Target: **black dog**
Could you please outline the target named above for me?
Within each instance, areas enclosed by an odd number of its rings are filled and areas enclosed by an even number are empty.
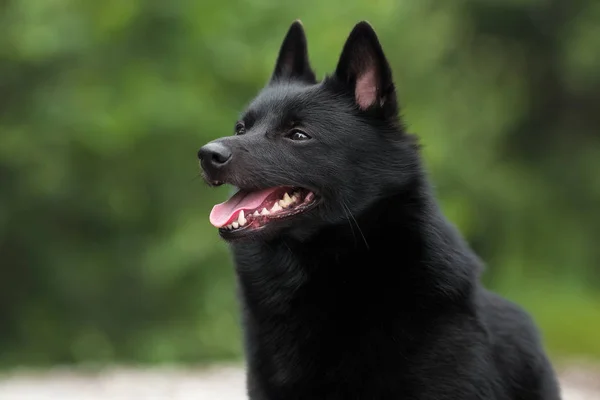
[[[284,39],[272,78],[235,125],[235,136],[221,138],[202,147],[199,153],[206,180],[212,185],[228,183],[240,190],[227,201],[214,207],[209,218],[233,249],[242,302],[248,365],[248,392],[251,400],[423,399],[550,400],[560,399],[558,384],[531,318],[519,307],[486,290],[478,281],[481,262],[441,213],[429,185],[414,138],[406,133],[399,120],[397,101],[391,71],[375,33],[367,22],[358,23],[348,37],[334,74],[318,83],[310,67],[304,30],[299,22],[295,22]]]

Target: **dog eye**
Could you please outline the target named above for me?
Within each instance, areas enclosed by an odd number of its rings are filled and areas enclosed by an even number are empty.
[[[291,131],[290,132],[287,137],[292,140],[297,141],[301,141],[310,139],[310,137],[305,133],[299,130],[295,129]]]
[[[245,133],[245,126],[243,122],[237,122],[235,126],[235,133],[236,135],[240,135]]]

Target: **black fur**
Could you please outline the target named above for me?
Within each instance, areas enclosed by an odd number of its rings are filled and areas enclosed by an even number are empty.
[[[532,320],[521,308],[483,288],[479,281],[481,262],[441,213],[426,177],[415,140],[401,126],[391,71],[375,34],[368,23],[358,23],[347,40],[335,73],[318,84],[309,64],[303,27],[295,21],[284,40],[272,79],[242,115],[239,135],[217,139],[234,154],[225,168],[204,171],[208,180],[228,183],[246,190],[278,186],[299,186],[315,191],[320,201],[314,209],[251,234],[238,236],[221,233],[230,241],[236,264],[244,322],[250,400],[367,399],[418,399],[555,400],[560,398],[557,382]],[[295,127],[310,135],[310,140],[292,142],[286,134]],[[367,94],[359,105],[359,85]]]

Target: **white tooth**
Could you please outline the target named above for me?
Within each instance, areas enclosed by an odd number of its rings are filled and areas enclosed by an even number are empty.
[[[260,215],[257,209],[252,215],[255,216],[259,216]]]
[[[243,210],[241,210],[238,217],[238,222],[240,226],[244,226],[246,224],[247,220],[245,219],[245,215]]]
[[[271,213],[265,208],[263,208],[262,212],[261,210],[261,215],[267,215]]]
[[[237,229],[239,227],[239,223],[237,222],[233,222],[232,225],[234,229]]]
[[[291,197],[292,202],[295,202],[299,200],[300,196],[298,192],[295,192]]]
[[[293,201],[287,192],[286,192],[283,197],[283,199],[278,201],[279,205],[283,208],[287,208],[291,203],[292,205]]]
[[[282,210],[282,207],[276,202],[271,209],[270,212],[276,212]]]
[[[232,225],[230,224],[225,227],[229,230],[233,229]]]
[[[284,195],[283,199],[288,205],[292,203],[293,202],[288,193],[286,192]]]

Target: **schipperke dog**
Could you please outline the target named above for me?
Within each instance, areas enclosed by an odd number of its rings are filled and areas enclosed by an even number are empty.
[[[334,73],[318,82],[309,63],[305,33],[300,21],[293,22],[282,44],[271,79],[236,122],[233,134],[210,142],[198,150],[204,177],[210,185],[230,184],[238,190],[228,201],[213,207],[209,220],[231,247],[236,267],[242,308],[247,364],[247,388],[250,400],[444,400],[559,400],[559,386],[531,318],[518,306],[486,290],[479,281],[482,263],[440,211],[424,169],[416,139],[406,132],[400,119],[392,72],[373,28],[366,22],[357,23],[347,39]]]

